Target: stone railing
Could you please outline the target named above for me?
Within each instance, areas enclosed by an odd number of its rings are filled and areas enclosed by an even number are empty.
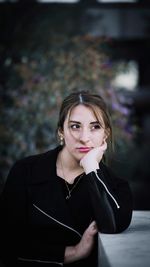
[[[150,211],[134,211],[131,223],[128,229],[121,233],[117,234],[99,234],[99,267],[150,267]]]

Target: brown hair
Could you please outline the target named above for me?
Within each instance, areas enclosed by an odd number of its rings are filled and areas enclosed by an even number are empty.
[[[77,92],[73,92],[64,99],[61,106],[59,114],[58,124],[57,127],[57,131],[63,131],[64,122],[68,114],[72,112],[70,111],[75,107],[80,104],[87,106],[93,111],[97,119],[101,125],[101,126],[105,128],[107,134],[109,135],[108,139],[112,149],[113,144],[112,130],[111,122],[110,118],[106,104],[104,100],[100,95],[86,91],[75,91]],[[102,118],[104,122],[104,127],[102,124]]]

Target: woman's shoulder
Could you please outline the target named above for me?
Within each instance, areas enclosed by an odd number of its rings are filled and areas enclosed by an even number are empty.
[[[46,151],[42,153],[31,155],[25,157],[16,161],[11,168],[9,172],[7,180],[10,177],[16,177],[16,181],[19,176],[20,181],[22,181],[24,177],[26,180],[28,176],[30,179],[31,183],[40,179],[42,179],[43,175],[45,178],[49,175],[47,175],[49,169],[51,169],[55,166],[56,162],[56,161],[58,150],[57,146],[56,148]]]
[[[42,153],[37,154],[29,155],[17,160],[18,161],[15,161],[10,170],[10,171],[18,169],[19,171],[19,169],[23,169],[36,164],[39,162],[41,162],[47,158],[48,154],[52,153],[49,151],[47,151]]]
[[[44,152],[31,155],[29,155],[16,161],[13,166],[24,166],[32,164],[34,165],[35,164],[45,162],[47,160],[49,160],[56,155],[57,155],[57,152],[58,148],[57,147],[46,151],[44,151]]]
[[[101,162],[100,165],[100,169],[103,173],[103,175],[107,178],[105,179],[109,179],[110,182],[117,184],[119,183],[120,184],[126,184],[126,185],[128,184],[128,180],[119,176],[112,167],[111,167],[103,162]]]

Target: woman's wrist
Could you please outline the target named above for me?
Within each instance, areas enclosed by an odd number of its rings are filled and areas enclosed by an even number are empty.
[[[64,261],[64,263],[70,263],[75,261],[76,259],[76,247],[74,246],[67,246],[65,250]]]
[[[93,171],[97,171],[95,170],[99,169],[99,163],[97,162],[89,162],[91,163],[84,165],[86,166],[83,166],[85,173],[87,174]]]

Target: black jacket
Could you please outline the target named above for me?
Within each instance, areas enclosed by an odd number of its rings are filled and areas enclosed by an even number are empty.
[[[99,232],[108,233],[117,233],[126,229],[130,224],[132,213],[132,198],[130,189],[127,182],[114,176],[114,174],[102,163],[100,163],[100,168],[96,171],[83,176],[77,187],[74,191],[70,203],[66,202],[60,179],[56,174],[56,160],[60,148],[55,149],[39,155],[31,156],[16,162],[10,171],[2,195],[1,193],[0,203],[1,251],[1,260],[8,266],[63,266],[64,252],[66,246],[77,244],[80,240],[84,231],[92,220],[96,220],[98,226]],[[87,259],[70,264],[67,266],[86,267],[93,267],[97,266],[97,237],[96,235],[95,246],[91,254]]]

